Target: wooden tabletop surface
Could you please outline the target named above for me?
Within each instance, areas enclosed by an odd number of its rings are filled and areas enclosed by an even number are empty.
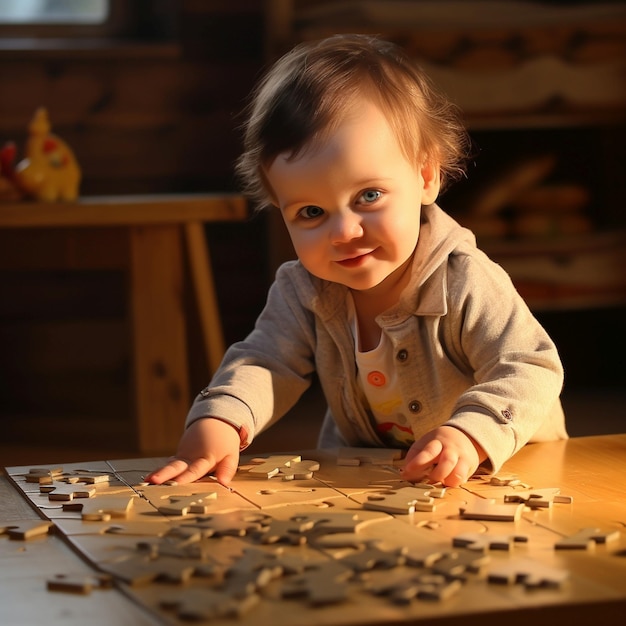
[[[0,203],[0,228],[85,227],[179,224],[196,221],[202,222],[225,221],[243,221],[247,216],[247,203],[242,195],[231,193],[206,193],[204,194],[104,196],[82,197],[75,202],[48,203],[44,202],[28,202]]]
[[[207,624],[359,626],[373,624],[526,624],[530,623],[621,624],[626,610],[626,435],[610,435],[528,445],[509,461],[498,476],[504,480],[517,476],[517,485],[493,485],[489,477],[475,478],[461,488],[447,489],[433,510],[395,515],[368,507],[382,496],[408,486],[400,480],[396,465],[339,466],[333,452],[309,451],[299,453],[303,459],[318,460],[320,467],[312,478],[289,481],[250,474],[246,457],[229,490],[208,479],[190,486],[153,488],[142,494],[127,517],[108,521],[82,521],[80,512],[62,510],[62,504],[39,492],[39,485],[24,482],[30,466],[6,468],[6,476],[0,476],[0,528],[45,518],[54,522],[53,533],[20,542],[0,533],[0,624],[101,625],[186,624],[184,606],[195,616],[208,613],[207,604],[220,590],[217,576],[241,561],[244,550],[274,553],[279,546],[289,563],[304,562],[313,569],[335,557],[344,566],[374,543],[384,551],[377,555],[467,554],[467,549],[453,547],[453,539],[468,535],[488,543],[498,538],[511,540],[510,551],[487,548],[470,553],[484,560],[471,571],[465,571],[454,593],[443,599],[412,598],[403,604],[371,591],[396,579],[432,574],[440,556],[420,568],[413,564],[361,572],[355,565],[350,580],[332,584],[348,589],[344,601],[314,607],[305,589],[299,596],[282,597],[300,575],[286,571],[257,592],[257,603],[240,617],[212,617]],[[263,520],[264,530],[201,540],[202,550],[184,559],[152,555],[152,564],[179,571],[183,561],[204,572],[183,583],[159,582],[125,584],[119,576],[113,589],[95,589],[84,595],[47,591],[47,581],[59,575],[82,577],[102,571],[122,572],[138,559],[139,542],[155,547],[170,528],[197,523],[198,515],[176,516],[159,514],[156,508],[171,495],[216,492],[207,515],[236,511],[240,519]],[[317,545],[264,544],[268,521],[281,522],[322,514],[335,521],[342,512],[362,523],[355,533],[326,534]],[[96,503],[108,493],[139,492],[142,476],[159,463],[160,459],[134,459],[65,464],[59,461],[66,476],[83,469],[111,474],[110,486],[97,489]],[[491,498],[499,509],[506,493],[526,497],[539,489],[555,489],[567,501],[536,508],[522,505],[517,521],[468,520],[463,515]],[[555,549],[558,542],[590,527],[599,538],[588,543],[588,549]],[[553,587],[524,585],[522,577],[530,572],[553,580]],[[520,576],[518,582],[496,583],[498,573],[508,568]],[[509,502],[510,511],[519,506]]]

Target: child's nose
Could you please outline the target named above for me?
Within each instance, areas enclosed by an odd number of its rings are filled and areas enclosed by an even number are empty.
[[[361,217],[353,211],[347,210],[348,211],[338,213],[335,217],[332,224],[331,237],[333,243],[345,243],[363,236],[363,227],[361,221]]]

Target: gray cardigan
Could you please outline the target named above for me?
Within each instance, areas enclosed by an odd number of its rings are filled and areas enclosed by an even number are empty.
[[[476,247],[474,236],[434,204],[422,209],[422,225],[412,269],[412,279],[398,303],[376,319],[393,346],[398,367],[400,388],[416,439],[442,424],[454,425],[474,438],[485,449],[493,472],[529,441],[567,438],[559,395],[563,384],[563,369],[554,344],[518,294],[505,271]],[[357,385],[354,342],[347,316],[346,286],[321,280],[309,274],[299,262],[292,260],[279,268],[265,307],[248,338],[231,346],[209,386],[198,395],[188,414],[187,425],[200,418],[215,416],[239,427],[243,448],[262,430],[283,416],[298,400],[316,372],[329,406],[320,437],[320,446],[384,446],[373,427],[364,398]]]

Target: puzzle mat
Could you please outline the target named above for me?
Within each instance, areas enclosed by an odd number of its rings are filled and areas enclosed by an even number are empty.
[[[93,566],[94,573],[108,574],[116,587],[153,613],[160,623],[260,624],[291,625],[296,611],[299,625],[365,624],[386,621],[419,621],[434,617],[619,598],[626,594],[626,563],[623,524],[598,523],[584,497],[558,500],[559,490],[552,484],[533,485],[506,480],[494,485],[488,477],[476,478],[460,489],[421,490],[401,480],[396,460],[338,464],[337,454],[310,450],[303,458],[318,462],[310,477],[287,479],[280,472],[269,478],[258,470],[261,463],[245,457],[229,490],[208,477],[194,485],[145,486],[143,476],[162,463],[163,459],[134,459],[58,465],[58,472],[45,492],[38,482],[26,482],[35,467],[12,467],[5,470],[15,485],[62,537]],[[573,536],[575,549],[557,549],[557,543]],[[589,571],[603,571],[602,584],[590,576]],[[73,484],[62,480],[72,475],[80,478]],[[106,482],[89,482],[96,476],[106,476]],[[520,497],[505,503],[505,496],[517,493]],[[74,497],[89,491],[92,497]],[[578,533],[585,527],[597,532]]]

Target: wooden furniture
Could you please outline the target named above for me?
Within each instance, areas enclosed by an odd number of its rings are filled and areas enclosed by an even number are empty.
[[[277,578],[261,591],[261,600],[240,618],[213,617],[205,622],[219,625],[290,624],[315,625],[427,624],[450,625],[526,625],[530,623],[621,624],[626,606],[626,513],[624,463],[626,456],[626,433],[528,445],[506,464],[499,476],[513,473],[534,489],[558,487],[561,494],[573,497],[573,503],[554,503],[550,508],[524,509],[518,522],[463,520],[460,510],[487,498],[501,499],[511,488],[491,484],[488,478],[474,479],[462,487],[447,490],[434,512],[394,515],[365,509],[363,504],[387,486],[399,488],[399,474],[390,466],[339,467],[334,452],[308,451],[300,453],[304,459],[318,460],[321,466],[312,479],[285,482],[275,478],[268,481],[246,472],[245,457],[229,491],[209,479],[187,486],[163,487],[163,495],[217,491],[209,516],[217,512],[243,510],[249,521],[260,515],[284,522],[295,516],[344,513],[356,514],[369,522],[352,537],[358,541],[381,540],[386,551],[404,547],[413,555],[452,551],[452,539],[460,534],[474,533],[479,537],[525,535],[527,542],[513,545],[510,551],[488,550],[488,560],[477,572],[466,572],[460,590],[445,600],[413,600],[401,605],[366,591],[367,579],[392,580],[398,569],[369,570],[350,582],[350,595],[345,602],[314,607],[303,596],[280,600],[280,591],[294,573]],[[50,626],[84,624],[88,614],[90,624],[183,624],[175,608],[188,600],[190,608],[212,597],[217,579],[197,576],[184,583],[117,584],[113,590],[96,590],[82,597],[45,591],[46,581],[58,574],[84,575],[94,571],[87,565],[98,562],[103,570],[136,554],[138,542],[159,543],[157,535],[176,525],[193,523],[197,516],[164,518],[153,508],[164,501],[158,490],[138,499],[132,516],[107,522],[81,522],[77,512],[64,512],[24,478],[31,466],[6,468],[7,477],[0,477],[1,526],[48,518],[56,524],[56,533],[21,543],[0,535],[0,623],[44,623]],[[354,549],[304,545],[267,544],[236,532],[203,540],[206,556],[202,563],[216,567],[215,574],[239,559],[244,549],[271,552],[279,545],[293,566],[300,558],[310,558],[309,564],[333,557],[340,559]],[[526,588],[523,583],[498,584],[488,581],[503,566],[516,565],[521,573],[533,564],[570,575],[562,588]],[[60,465],[65,472],[87,468],[93,472],[108,471],[139,491],[141,476],[163,460],[157,459],[129,459]],[[588,550],[555,550],[555,543],[585,527],[618,536],[605,543],[591,544]],[[179,556],[172,560],[177,565],[196,562]],[[84,560],[68,549],[69,544]]]
[[[183,285],[186,252],[203,335],[202,339],[209,368],[214,371],[223,355],[224,343],[204,227],[205,222],[243,220],[246,216],[246,203],[242,197],[232,194],[195,195],[121,196],[82,198],[76,203],[0,203],[0,229],[101,229],[115,227],[127,230],[129,242],[128,264],[132,354],[132,369],[137,447],[142,453],[161,453],[172,448],[180,435],[182,424],[190,402]]]

